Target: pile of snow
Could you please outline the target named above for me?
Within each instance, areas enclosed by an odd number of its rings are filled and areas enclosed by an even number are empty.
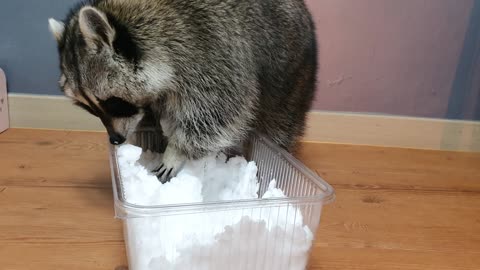
[[[308,227],[303,225],[303,218],[300,210],[290,205],[264,206],[258,203],[258,207],[229,209],[175,214],[142,218],[130,218],[125,221],[130,270],[225,270],[232,269],[245,270],[266,269],[305,270],[313,235]],[[255,162],[248,162],[242,157],[227,159],[224,154],[213,155],[194,161],[188,161],[180,172],[169,182],[162,184],[150,171],[161,163],[162,155],[148,151],[143,153],[141,148],[129,144],[118,147],[117,155],[126,201],[141,206],[149,206],[254,199],[258,198],[259,183],[257,177],[257,168]],[[276,183],[273,179],[261,199],[285,197],[284,193],[276,187]]]

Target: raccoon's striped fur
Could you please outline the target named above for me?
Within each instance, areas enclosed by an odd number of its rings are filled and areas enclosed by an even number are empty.
[[[165,152],[164,164],[160,171],[163,180],[173,176],[186,159],[199,158],[209,153],[224,150],[237,146],[255,131],[265,134],[278,144],[288,150],[293,150],[304,129],[305,117],[313,98],[317,65],[316,58],[316,43],[312,19],[302,0],[100,0],[85,2],[74,8],[63,22],[50,19],[50,28],[58,43],[62,75],[60,82],[63,91],[79,105],[100,118],[104,124],[114,144],[122,143],[147,113],[159,124],[168,142]]]

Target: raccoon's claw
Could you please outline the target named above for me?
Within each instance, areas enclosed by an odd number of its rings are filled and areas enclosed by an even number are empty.
[[[173,168],[170,168],[169,170],[162,164],[159,168],[152,171],[154,173],[155,173],[159,181],[160,181],[163,183],[167,182],[172,178],[176,175],[174,175],[172,174]]]
[[[164,165],[162,163],[159,168],[153,170],[150,172],[157,174],[163,167],[164,169]]]
[[[163,162],[159,168],[153,171],[156,175],[159,180],[163,183],[170,181],[174,177],[175,177],[178,172],[185,163],[186,159],[183,155],[179,155],[175,150],[170,147],[167,147],[164,156]]]
[[[157,179],[163,183],[170,181],[174,176],[172,173],[173,169],[174,168],[170,168],[170,170],[167,170],[167,168],[162,168],[164,169],[159,170],[157,174]]]
[[[169,181],[174,177],[176,176],[176,171],[174,174],[174,168],[168,168],[162,164],[159,168],[153,171],[156,175],[159,181],[163,183],[165,183]]]
[[[163,177],[167,171],[167,168],[163,165],[165,164],[161,164],[160,167],[152,171],[157,177],[160,182],[161,180],[163,184],[164,183],[163,179],[164,179]],[[171,180],[168,178],[165,181],[165,182]],[[169,174],[168,172],[166,176],[168,177]]]
[[[160,182],[165,183],[169,181],[174,177],[175,177],[180,168],[182,167],[183,163],[177,162],[179,163],[176,163],[172,166],[168,166],[164,163],[161,164],[160,167],[152,171],[157,177]]]

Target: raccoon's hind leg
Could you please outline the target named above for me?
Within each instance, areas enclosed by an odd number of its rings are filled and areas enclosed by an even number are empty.
[[[305,127],[306,117],[313,101],[316,83],[316,77],[317,65],[315,40],[312,41],[311,47],[305,49],[304,56],[295,66],[297,66],[280,75],[267,72],[260,75],[268,79],[263,79],[262,85],[265,95],[262,100],[260,108],[260,114],[256,128],[259,131],[265,134],[277,144],[291,153],[295,153],[298,146],[297,142],[303,136]],[[277,81],[283,81],[282,85],[278,85]]]

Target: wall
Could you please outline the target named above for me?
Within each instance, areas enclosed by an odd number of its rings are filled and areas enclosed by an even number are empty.
[[[473,0],[433,0],[429,1],[417,0],[400,1],[396,0],[306,0],[315,19],[320,47],[319,52],[320,70],[318,74],[320,83],[314,108],[321,110],[368,112],[430,117],[445,117],[449,99],[473,4]]]
[[[431,117],[445,117],[452,92],[452,87],[463,46],[473,2],[477,0],[306,0],[315,18],[320,46],[319,55],[320,60],[319,85],[314,110],[322,110],[364,112]],[[67,11],[78,0],[16,0],[2,2],[0,10],[0,65],[7,74],[10,93],[61,94],[57,87],[58,73],[58,59],[55,42],[48,31],[48,17],[63,18]],[[462,116],[465,120],[479,111],[480,102],[471,102],[470,116]]]
[[[452,87],[451,95],[449,99],[447,118],[452,119],[475,119],[480,120],[480,0],[476,0],[471,13],[470,20],[467,30],[455,77]]]
[[[63,19],[69,9],[76,0],[16,0],[12,1],[1,1],[0,10],[0,66],[5,72],[7,77],[9,92],[15,93],[60,94],[57,84],[59,76],[58,59],[56,45],[54,40],[48,29],[48,17],[54,17]]]

